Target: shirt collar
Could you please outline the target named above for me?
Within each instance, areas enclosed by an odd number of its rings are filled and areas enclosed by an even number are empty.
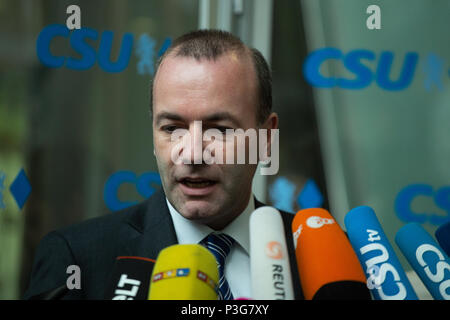
[[[174,208],[166,197],[167,205],[172,218],[178,241],[181,244],[197,244],[209,234],[215,231],[209,227],[200,223],[186,219]],[[230,236],[249,254],[249,222],[250,214],[255,210],[255,203],[253,195],[251,195],[246,209],[238,216],[226,227],[219,232],[224,233]]]

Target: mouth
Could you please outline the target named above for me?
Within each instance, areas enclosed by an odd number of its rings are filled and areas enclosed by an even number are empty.
[[[217,181],[205,178],[195,177],[186,177],[178,180],[182,190],[186,195],[193,196],[204,196],[212,192],[214,188],[218,183]]]
[[[213,185],[217,183],[216,181],[211,180],[203,178],[184,178],[179,181],[179,182],[184,185],[190,188],[205,188]]]

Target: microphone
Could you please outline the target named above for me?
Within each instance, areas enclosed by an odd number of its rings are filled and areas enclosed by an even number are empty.
[[[149,300],[218,300],[217,286],[219,279],[219,273],[215,256],[209,250],[202,246],[197,244],[179,244],[170,246],[160,251],[156,261],[151,280],[150,291],[148,297]]]
[[[59,300],[63,298],[69,290],[66,284],[61,285],[61,286],[40,294],[30,297],[29,300]]]
[[[109,286],[107,287],[105,297],[106,300],[147,300],[148,293],[152,271],[155,261],[155,260],[143,257],[129,256],[121,256],[116,258],[116,262],[114,266]]]
[[[345,234],[327,210],[319,208],[312,208],[299,211],[294,218],[292,225],[293,236],[300,279],[305,299],[310,300],[334,300],[345,299],[371,300],[370,293],[366,285],[366,279],[363,270],[353,249]]]
[[[435,232],[435,236],[439,244],[448,256],[450,256],[450,222],[447,222],[439,227]]]
[[[432,237],[427,233],[423,227],[416,223],[408,223],[399,230],[396,235],[395,240],[397,244],[406,258],[427,288],[435,300],[450,300],[450,262],[449,258]]]
[[[294,293],[290,265],[282,217],[278,210],[272,207],[265,206],[257,209],[250,215],[250,220],[249,224],[250,228],[250,263],[251,273],[252,299],[259,300],[294,300]]]
[[[373,295],[376,300],[419,300],[403,269],[400,262],[388,240],[379,222],[373,209],[367,206],[361,206],[353,209],[345,216],[344,221],[349,239],[358,257],[361,264],[366,270],[368,277],[367,284]]]

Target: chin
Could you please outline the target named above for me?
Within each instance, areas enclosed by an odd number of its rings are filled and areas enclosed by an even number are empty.
[[[180,213],[186,218],[190,220],[197,220],[200,222],[207,220],[217,215],[216,212],[217,208],[207,201],[198,200],[187,200],[181,207]]]

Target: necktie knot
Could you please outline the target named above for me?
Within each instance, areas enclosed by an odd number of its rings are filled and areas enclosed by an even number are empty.
[[[232,237],[222,233],[211,233],[202,240],[200,244],[206,247],[215,257],[218,265],[219,275],[219,298],[222,300],[228,300],[233,299],[233,297],[227,281],[225,278],[224,271],[226,257],[228,256],[235,241]]]

